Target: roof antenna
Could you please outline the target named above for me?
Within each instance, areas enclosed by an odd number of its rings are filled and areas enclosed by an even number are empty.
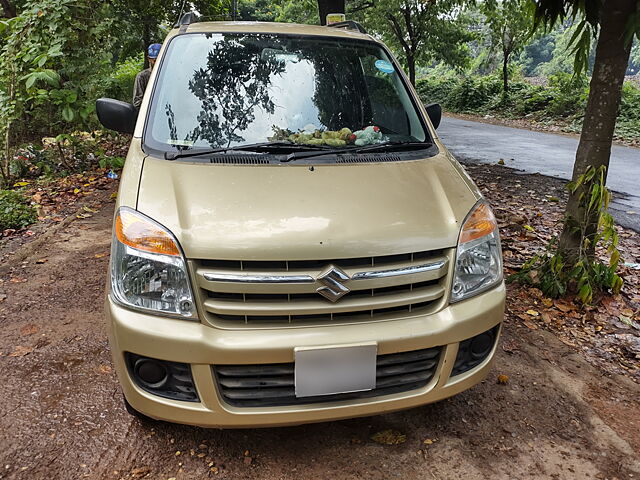
[[[181,6],[179,14],[177,19],[176,24],[179,24],[183,14],[185,5],[186,5],[186,0],[183,0],[182,6]]]

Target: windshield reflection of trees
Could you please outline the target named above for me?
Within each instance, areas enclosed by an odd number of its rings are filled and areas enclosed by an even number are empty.
[[[195,128],[188,133],[182,145],[193,144],[200,140],[205,140],[213,147],[222,147],[245,141],[242,135],[256,119],[255,107],[259,107],[267,114],[273,114],[276,106],[271,96],[273,92],[271,86],[272,75],[283,74],[288,62],[273,55],[263,55],[264,48],[297,56],[297,61],[308,61],[314,68],[315,91],[312,99],[317,110],[321,129],[338,130],[343,127],[355,129],[364,127],[372,122],[372,107],[366,93],[369,88],[359,61],[361,56],[374,54],[354,48],[342,48],[334,42],[330,45],[312,44],[306,41],[264,36],[237,36],[227,35],[223,40],[215,42],[207,55],[206,63],[194,72],[189,84],[189,90],[201,103]],[[165,110],[172,138],[177,138],[176,120],[171,105],[167,103]],[[292,86],[290,95],[297,94]]]
[[[223,41],[216,42],[208,53],[206,64],[195,72],[189,83],[189,88],[193,95],[201,101],[201,110],[197,118],[197,126],[187,135],[190,141],[201,139],[207,140],[211,146],[225,146],[244,141],[240,133],[246,130],[255,119],[255,109],[258,105],[267,113],[274,114],[275,105],[269,95],[270,79],[271,74],[283,73],[285,65],[274,58],[262,58],[262,46],[256,41],[246,41],[241,37],[236,38],[228,37]]]

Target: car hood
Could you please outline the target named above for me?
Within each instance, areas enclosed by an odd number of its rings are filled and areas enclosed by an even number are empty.
[[[391,163],[307,165],[295,164],[241,166],[170,161],[147,157],[140,180],[137,209],[172,231],[189,259],[254,260],[308,260],[376,256],[431,250],[455,246],[462,221],[478,199],[479,193],[454,160],[442,153],[432,158]]]

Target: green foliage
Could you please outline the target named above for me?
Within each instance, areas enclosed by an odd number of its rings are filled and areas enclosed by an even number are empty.
[[[105,96],[127,102],[131,103],[133,95],[133,89],[136,75],[143,69],[144,61],[144,55],[141,53],[136,56],[129,58],[117,64],[113,72],[107,79],[105,90]]]
[[[508,96],[503,97],[501,93],[501,79],[499,74],[480,76],[474,75],[462,76],[438,68],[417,81],[417,91],[425,103],[440,103],[445,109],[453,112],[485,115],[489,114],[517,118],[528,115],[539,121],[559,121],[566,122],[574,129],[579,129],[589,93],[588,79],[584,76],[576,76],[566,73],[558,73],[549,77],[547,86],[532,85],[522,80],[514,79]],[[622,102],[616,125],[616,135],[623,138],[640,138],[640,88],[628,81],[624,86],[622,94]]]
[[[577,257],[569,261],[566,253],[561,250],[556,241],[551,242],[546,252],[530,259],[512,279],[538,287],[547,297],[556,298],[564,295],[570,291],[576,293],[578,299],[585,304],[591,304],[595,294],[605,292],[619,293],[624,281],[616,273],[620,260],[620,254],[617,248],[618,237],[612,216],[607,212],[611,196],[605,185],[606,167],[595,168],[590,165],[585,173],[579,177],[577,181],[569,183],[567,187],[572,194],[584,187],[580,197],[581,206],[586,217],[595,213],[598,217],[598,228],[594,235],[589,235],[583,226],[587,222],[577,222],[571,227],[579,230],[581,245]],[[597,247],[607,252],[608,262],[603,262],[588,253]]]
[[[636,74],[640,73],[640,42],[637,38],[633,46],[631,53],[630,59],[630,63],[635,67],[635,72]]]
[[[179,18],[180,14],[190,11],[197,11],[204,19],[215,20],[221,20],[228,14],[231,3],[229,0],[192,0],[188,2],[181,0],[110,0],[113,10],[111,17],[115,23],[113,31],[118,37],[118,58],[125,58],[134,57],[145,51],[150,43],[163,41],[168,26],[172,27]]]
[[[120,169],[124,167],[125,159],[122,157],[115,157],[103,156],[98,163],[99,167],[105,169]]]
[[[621,105],[616,126],[616,134],[622,137],[629,138],[640,138],[640,87],[630,82],[628,82],[623,85]]]
[[[532,12],[530,0],[485,0],[480,7],[486,18],[485,22],[488,28],[490,44],[490,48],[498,51],[501,55],[503,64],[507,67],[511,56],[520,52],[533,33],[532,28]],[[503,73],[504,90],[508,90],[508,67]]]
[[[598,38],[602,8],[607,8],[606,3],[599,0],[535,0],[534,5],[534,28],[543,27],[549,30],[567,21],[574,23],[573,33],[567,45],[572,49],[570,53],[574,61],[574,71],[578,76],[587,70],[593,41]],[[635,11],[628,20],[625,27],[625,31],[620,33],[625,36],[626,41],[631,42],[634,36],[640,41],[640,2],[636,2]]]
[[[587,78],[583,76],[577,76],[566,73],[559,73],[549,77],[549,85],[548,90],[551,99],[545,109],[547,115],[551,117],[566,117],[584,110],[588,95],[588,85]]]
[[[290,22],[304,24],[320,25],[317,1],[315,0],[282,0],[279,2],[274,2],[276,14],[275,21],[280,22]]]
[[[85,127],[95,125],[93,114],[95,98],[100,94],[99,72],[109,64],[109,31],[111,23],[105,7],[91,0],[38,0],[25,4],[22,14],[9,22],[11,33],[1,47],[0,68],[0,128],[11,128],[9,141],[19,138],[47,135],[54,131],[67,128],[71,125]]]
[[[18,229],[23,228],[35,222],[37,218],[36,210],[30,205],[28,201],[23,195],[16,191],[8,190],[0,190],[0,231],[8,229]]]
[[[550,33],[534,39],[524,46],[522,51],[518,58],[517,63],[522,67],[524,76],[533,76],[541,74],[540,67],[554,60],[555,56],[554,53],[557,43],[559,33],[557,29]],[[548,73],[557,73],[555,70]],[[566,58],[565,54],[560,58]]]
[[[398,54],[408,71],[411,78],[417,64],[430,64],[437,61],[453,67],[462,68],[469,63],[469,48],[467,43],[475,37],[467,28],[465,15],[458,15],[464,2],[460,0],[446,0],[435,2],[426,2],[419,0],[385,0],[375,2],[361,14],[363,23],[367,29],[380,36]]]

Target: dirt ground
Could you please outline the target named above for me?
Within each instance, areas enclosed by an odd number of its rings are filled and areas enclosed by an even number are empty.
[[[145,422],[126,414],[111,362],[102,311],[113,205],[105,191],[103,207],[92,215],[50,228],[25,245],[5,245],[0,270],[0,374],[4,379],[3,399],[0,403],[0,479],[198,479],[209,478],[250,479],[483,479],[566,478],[587,479],[623,479],[640,477],[640,386],[626,377],[606,372],[586,361],[582,354],[558,340],[554,333],[525,327],[516,316],[507,315],[502,343],[493,372],[486,381],[468,391],[440,403],[381,416],[287,428],[218,431],[164,423]],[[406,442],[392,446],[376,444],[370,435],[388,428],[406,434]],[[509,376],[506,384],[497,383],[498,374]]]

